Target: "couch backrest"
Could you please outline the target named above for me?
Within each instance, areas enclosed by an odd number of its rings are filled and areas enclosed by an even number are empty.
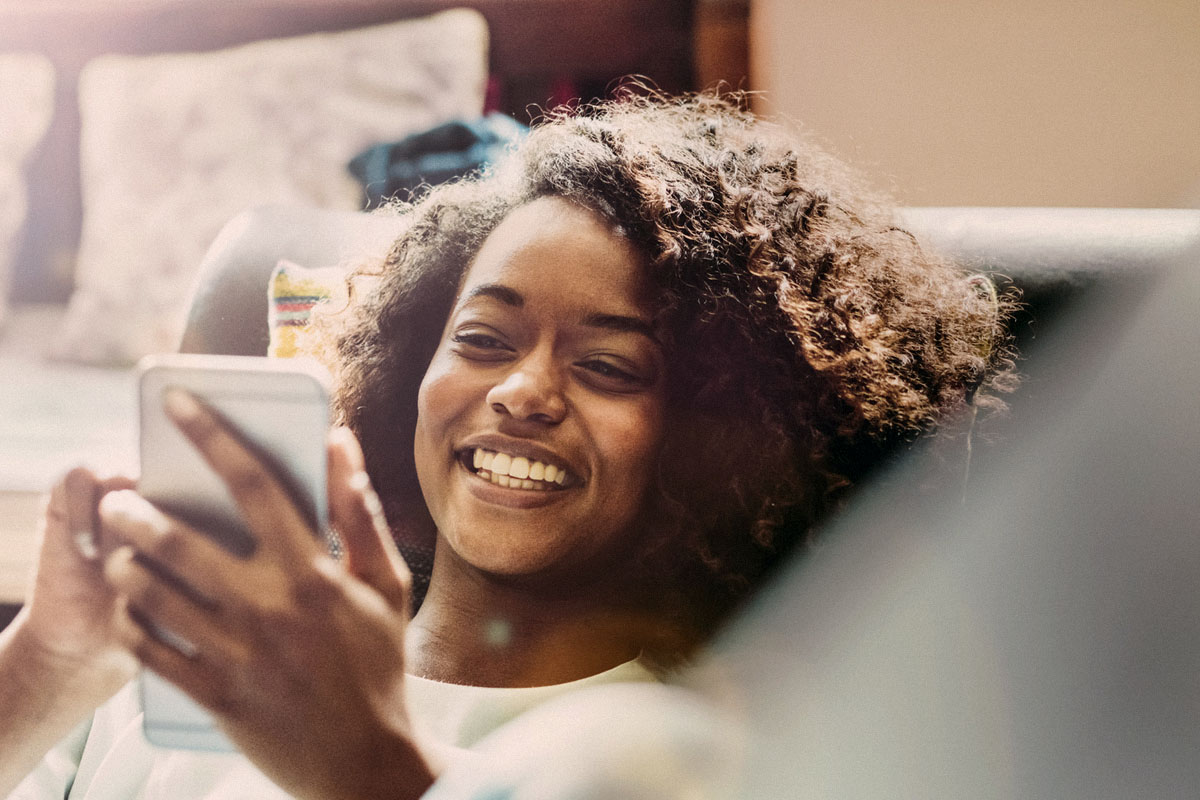
[[[926,207],[902,209],[902,219],[917,237],[972,268],[991,275],[1002,285],[1013,285],[1022,291],[1024,306],[1013,322],[1019,345],[1047,328],[1066,306],[1096,286],[1146,285],[1165,269],[1200,247],[1200,210],[1170,209],[1129,209]],[[364,213],[273,207],[249,211],[229,223],[211,247],[202,266],[181,347],[182,351],[254,355],[266,354],[268,342],[266,288],[269,274],[281,257],[311,268],[384,253],[400,228],[396,218]]]
[[[270,336],[267,319],[269,277],[280,258],[307,267],[323,267],[385,254],[401,228],[397,218],[378,214],[291,207],[264,207],[247,211],[226,224],[206,254],[193,290],[187,323],[179,349],[183,352],[241,355],[266,355]]]
[[[924,207],[903,209],[901,215],[915,235],[969,267],[991,275],[999,285],[1012,285],[1021,291],[1023,306],[1012,322],[1019,346],[1053,323],[1064,308],[1094,288],[1138,289],[1200,247],[1200,210],[1179,209],[1042,208],[1000,207]]]

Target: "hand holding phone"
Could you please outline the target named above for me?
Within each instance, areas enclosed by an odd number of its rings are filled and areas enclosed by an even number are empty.
[[[125,645],[147,666],[220,718],[220,731],[199,732],[194,725],[166,727],[180,717],[149,714],[177,744],[209,748],[234,742],[272,780],[294,796],[383,796],[402,784],[418,794],[430,785],[436,772],[415,739],[404,700],[404,640],[410,614],[411,577],[394,544],[379,501],[370,484],[357,440],[346,428],[332,431],[325,449],[329,522],[338,532],[346,557],[336,561],[314,536],[307,512],[293,500],[293,490],[264,460],[262,450],[194,395],[171,393],[169,421],[218,478],[253,544],[248,555],[234,555],[225,545],[130,491],[108,495],[100,510],[106,581],[127,604]],[[190,646],[180,650],[155,633],[168,630]]]

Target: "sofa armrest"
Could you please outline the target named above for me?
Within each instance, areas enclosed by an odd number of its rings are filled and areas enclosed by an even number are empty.
[[[179,348],[181,352],[239,355],[266,355],[268,348],[268,279],[279,259],[287,259],[307,268],[359,263],[384,256],[402,228],[402,219],[393,215],[294,207],[270,206],[248,210],[226,224],[204,258],[192,294],[186,326]]]
[[[912,207],[901,209],[901,218],[919,238],[974,269],[1004,276],[1020,287],[1028,302],[1036,304],[1041,298],[1092,285],[1097,279],[1141,279],[1176,264],[1200,244],[1200,209],[1169,209],[990,207]]]

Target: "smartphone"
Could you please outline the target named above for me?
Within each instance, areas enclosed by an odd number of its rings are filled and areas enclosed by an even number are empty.
[[[147,357],[139,366],[140,454],[139,492],[158,507],[201,530],[239,557],[251,554],[256,546],[227,488],[163,411],[163,393],[174,386],[189,391],[217,412],[283,481],[316,533],[327,528],[326,477],[326,433],[329,422],[329,376],[312,362],[253,357],[182,354]],[[152,672],[144,669],[139,679],[144,716],[143,727],[146,738],[159,747],[230,752],[235,749],[209,714],[174,686]],[[184,651],[192,645],[171,631],[159,630],[160,637]]]

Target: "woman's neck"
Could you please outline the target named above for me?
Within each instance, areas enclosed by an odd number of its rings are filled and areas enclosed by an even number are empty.
[[[438,681],[481,686],[519,687],[548,685],[580,679],[609,669],[638,656],[640,631],[645,621],[613,597],[618,594],[598,586],[576,586],[569,592],[554,592],[527,582],[504,579],[482,573],[459,561],[445,546],[439,543],[428,593],[406,636],[406,671]]]

